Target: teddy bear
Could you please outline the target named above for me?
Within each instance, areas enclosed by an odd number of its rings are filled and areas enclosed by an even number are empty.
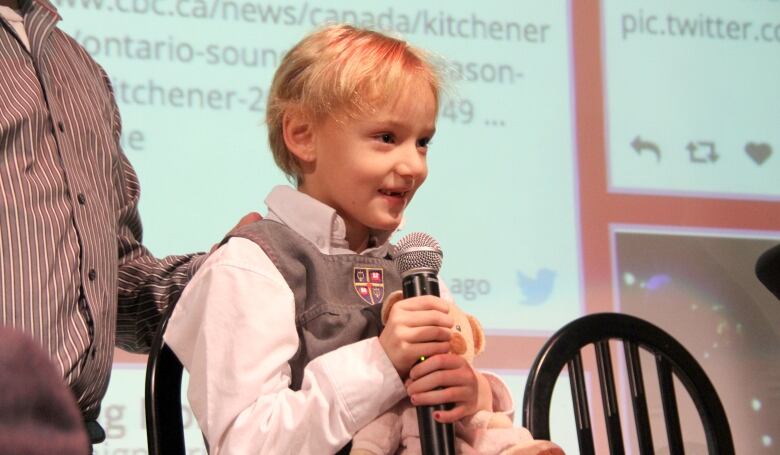
[[[454,423],[455,447],[457,454],[473,455],[564,455],[563,451],[556,445],[548,441],[534,440],[529,431],[521,427],[514,427],[511,420],[506,414],[481,410]],[[412,455],[421,454],[421,448],[416,410],[407,397],[400,401],[356,433],[353,438],[350,455]],[[472,366],[475,357],[485,349],[485,336],[480,324],[476,318],[464,312],[450,301],[450,314],[455,320],[451,341],[451,352],[463,356]],[[399,290],[390,295],[382,308],[381,317],[384,324],[392,305],[403,298]]]

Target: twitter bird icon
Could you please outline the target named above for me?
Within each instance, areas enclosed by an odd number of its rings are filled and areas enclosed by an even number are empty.
[[[521,271],[517,271],[517,283],[524,298],[520,303],[526,305],[540,305],[547,301],[553,290],[556,272],[550,269],[542,268],[536,271],[535,277],[531,277],[525,274]]]

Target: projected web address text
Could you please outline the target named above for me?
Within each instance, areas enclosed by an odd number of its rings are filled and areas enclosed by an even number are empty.
[[[258,113],[263,113],[265,108],[267,92],[259,87],[249,87],[243,90],[210,86],[194,86],[174,85],[160,82],[150,78],[142,81],[133,81],[121,79],[113,79],[112,84],[116,99],[121,105],[148,107],[160,107],[178,109],[195,109],[215,111],[240,110]],[[441,101],[440,118],[453,123],[466,125],[475,121],[476,111],[474,102],[466,98],[448,98]]]
[[[623,14],[621,18],[621,25],[622,39],[626,40],[641,36],[691,39],[695,38],[734,41],[749,41],[769,43],[780,43],[780,22],[757,22],[746,20],[732,19],[715,15],[701,14],[693,16],[686,16],[671,14],[652,14],[640,10],[636,12]]]
[[[198,63],[214,66],[256,68],[277,68],[285,51],[275,48],[266,48],[234,44],[211,44],[199,45],[171,36],[161,39],[140,38],[127,35],[97,35],[75,30],[72,37],[95,58],[99,60],[110,58],[143,61],[167,61],[179,63]],[[523,72],[512,64],[499,62],[453,61],[448,62],[446,69],[449,80],[476,83],[507,85],[519,83],[523,78]]]
[[[52,0],[57,7],[124,14],[149,15],[187,19],[234,21],[250,24],[290,26],[317,26],[333,22],[349,23],[359,26],[407,34],[449,38],[470,39],[540,44],[548,42],[553,31],[550,24],[531,21],[526,22],[499,20],[481,17],[475,13],[459,16],[448,12],[423,9],[410,12],[403,12],[390,7],[380,11],[345,9],[315,6],[306,2],[298,4],[277,4],[235,1],[231,0]]]
[[[125,105],[146,106],[154,106],[189,109],[224,110],[245,109],[251,112],[265,112],[266,93],[261,87],[249,87],[243,91],[213,87],[185,86],[165,84],[151,79],[144,81],[130,81],[115,79],[112,84],[117,101]]]

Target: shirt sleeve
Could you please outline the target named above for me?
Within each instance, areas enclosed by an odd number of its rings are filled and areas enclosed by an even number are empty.
[[[137,203],[139,190],[137,176],[123,154],[119,172],[123,173],[122,179],[122,199],[117,218],[117,237],[118,259],[117,286],[117,316],[116,345],[126,350],[134,352],[147,352],[157,331],[163,310],[177,301],[186,285],[194,273],[206,258],[205,254],[170,256],[160,259],[156,258],[141,242],[142,235],[140,218],[137,209]]]
[[[118,155],[114,157],[114,206],[116,211],[117,261],[117,316],[116,345],[126,350],[136,352],[148,352],[160,322],[162,310],[177,300],[186,284],[205,259],[205,254],[197,254],[156,258],[142,245],[142,227],[138,209],[140,186],[136,173],[121,149],[117,144]],[[108,77],[101,67],[104,80],[109,91],[111,103],[111,122],[114,141],[118,144],[121,133],[121,120]]]
[[[194,414],[209,443],[211,454],[277,453],[335,453],[347,443],[355,432],[406,395],[403,384],[375,337],[342,347],[312,360],[305,368],[301,390],[290,390],[291,376],[289,361],[299,348],[292,292],[279,272],[257,244],[242,238],[232,238],[227,244],[211,255],[186,289],[169,322],[165,339],[190,373],[188,396]]]

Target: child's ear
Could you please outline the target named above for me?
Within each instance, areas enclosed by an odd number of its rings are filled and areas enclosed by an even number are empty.
[[[314,152],[315,148],[314,126],[309,116],[304,113],[301,109],[291,108],[285,111],[283,118],[283,137],[287,147],[300,161],[309,163],[314,161],[316,156]]]

